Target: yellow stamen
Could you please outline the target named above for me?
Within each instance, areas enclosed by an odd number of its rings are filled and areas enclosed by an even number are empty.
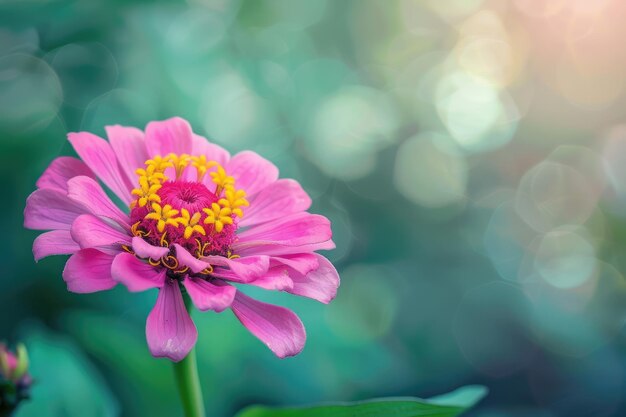
[[[139,221],[135,223],[131,226],[131,231],[134,236],[141,236],[141,234],[137,229],[141,222]]]
[[[218,196],[220,195],[222,190],[228,185],[234,185],[235,179],[231,176],[229,176],[221,165],[218,165],[216,171],[209,173],[213,181],[217,186],[215,194]]]
[[[207,161],[205,154],[198,157],[192,157],[192,166],[196,168],[197,172],[197,181],[200,182],[202,181],[208,169],[215,166],[219,166],[218,162],[212,161]]]
[[[214,267],[210,266],[200,271],[200,274],[206,274],[204,275],[212,274],[213,272],[213,268]]]
[[[237,190],[232,186],[228,185],[225,189],[224,194],[224,198],[220,199],[218,202],[221,206],[230,208],[233,214],[241,218],[243,217],[243,211],[240,207],[249,206],[249,203],[245,197],[246,195],[245,191],[241,190]]]
[[[150,184],[149,180],[145,176],[139,177],[139,186],[141,187],[132,190],[131,194],[138,196],[137,204],[141,207],[144,207],[148,202],[153,203],[160,203],[161,199],[157,192],[161,187],[161,183]]]
[[[154,158],[146,161],[145,164],[147,167],[154,166],[155,173],[156,172],[164,172],[166,168],[171,167],[173,166],[172,162],[166,157],[167,158],[163,158],[160,156],[155,156]]]
[[[146,169],[140,168],[135,171],[137,175],[141,178],[146,178],[150,184],[159,184],[167,179],[167,178],[162,171],[156,169],[156,165],[146,165]]]
[[[179,263],[176,257],[172,256],[173,255],[169,255],[161,258],[161,262],[163,265],[169,269],[175,270],[178,267]]]
[[[207,255],[205,254],[207,247],[211,246],[210,245],[210,242],[205,242],[204,244],[198,239],[196,239],[196,240],[198,246],[197,253],[197,257],[199,258]]]
[[[160,245],[163,247],[169,247],[169,244],[166,238],[167,237],[167,233],[163,233],[161,236],[160,241]]]
[[[155,211],[148,213],[144,218],[149,219],[157,220],[157,229],[159,232],[163,232],[166,225],[171,225],[178,228],[178,219],[174,217],[180,212],[177,210],[172,208],[172,206],[168,204],[162,207],[157,203],[152,203],[152,209]]]
[[[204,228],[198,224],[200,220],[201,216],[201,212],[196,212],[191,216],[188,210],[182,207],[181,212],[181,216],[177,219],[179,223],[185,226],[184,237],[185,239],[189,239],[194,232],[200,233],[202,235],[206,235]]]
[[[203,211],[207,216],[204,221],[205,224],[213,224],[216,232],[219,233],[223,230],[224,226],[228,224],[228,225],[233,224],[232,213],[231,209],[226,207],[222,207],[216,203],[212,203],[211,208],[204,208]]]
[[[192,158],[190,155],[186,154],[177,155],[171,152],[167,157],[169,161],[171,161],[176,172],[176,179],[180,179],[185,169],[190,163]]]

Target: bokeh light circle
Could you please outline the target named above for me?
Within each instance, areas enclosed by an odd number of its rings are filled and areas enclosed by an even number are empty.
[[[377,90],[361,86],[349,86],[341,89],[321,102],[316,112],[313,116],[312,127],[306,142],[310,157],[321,169],[331,176],[348,180],[356,179],[367,175],[374,167],[377,152],[392,144],[396,139],[395,131],[398,125],[398,119],[393,104],[385,94]]]
[[[483,242],[488,256],[497,271],[502,278],[508,281],[516,282],[525,278],[520,276],[520,268],[526,256],[528,247],[531,241],[534,237],[535,233],[519,216],[515,210],[514,202],[510,201],[506,201],[496,208],[493,212],[484,233]]]
[[[516,129],[519,115],[513,101],[508,98],[493,85],[485,80],[468,74],[462,71],[457,71],[446,75],[438,82],[436,93],[436,104],[439,116],[452,138],[464,149],[471,152],[492,150],[506,144],[512,137]]]
[[[434,208],[457,204],[464,202],[468,178],[468,168],[464,157],[458,152],[448,151],[449,147],[437,146],[437,142],[443,142],[450,141],[446,137],[432,133],[424,133],[407,140],[398,149],[394,170],[394,184],[400,193],[413,202],[426,207]]]
[[[534,229],[540,232],[547,232],[559,226],[570,224],[578,225],[584,223],[591,215],[595,208],[599,196],[590,181],[577,170],[561,163],[550,161],[543,161],[528,171],[521,179],[516,198],[516,208],[519,215]]]
[[[0,109],[0,123],[5,130],[18,134],[45,128],[56,115],[62,102],[63,95],[61,85],[55,72],[46,62],[36,57],[21,53],[16,53],[0,57]]]
[[[282,127],[269,103],[256,93],[244,75],[232,68],[225,68],[208,80],[202,89],[200,106],[198,115],[208,135],[223,145],[227,144],[231,150],[254,149],[262,141],[274,140],[273,135],[280,133]]]
[[[542,238],[535,256],[535,267],[542,278],[551,285],[558,288],[574,288],[583,284],[592,278],[596,265],[595,250],[593,246],[584,236],[569,228],[559,228],[545,234]]]

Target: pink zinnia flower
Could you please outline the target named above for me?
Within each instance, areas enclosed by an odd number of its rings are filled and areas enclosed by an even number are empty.
[[[185,290],[198,309],[220,312],[230,308],[243,325],[281,358],[298,354],[304,346],[306,335],[300,319],[290,310],[249,298],[232,284],[247,284],[267,289],[283,291],[328,303],[334,298],[339,282],[338,274],[330,262],[314,251],[334,248],[330,224],[326,217],[307,213],[312,201],[295,180],[278,178],[278,168],[254,152],[244,151],[231,157],[226,150],[193,133],[189,124],[180,118],[148,123],[145,131],[116,125],[106,127],[108,141],[87,132],[69,133],[69,140],[82,160],[70,157],[56,158],[37,182],[38,189],[29,196],[24,215],[26,228],[48,230],[34,241],[33,252],[36,260],[50,255],[71,254],[62,273],[69,291],[85,293],[107,290],[122,282],[131,292],[159,288],[158,298],[147,319],[146,335],[151,354],[180,362],[196,343],[197,330],[185,307],[181,287]],[[127,207],[122,210],[108,197],[98,181],[102,181]]]

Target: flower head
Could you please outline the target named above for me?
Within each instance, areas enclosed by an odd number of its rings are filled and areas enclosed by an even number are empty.
[[[32,380],[28,372],[29,363],[26,349],[23,344],[18,345],[15,353],[9,350],[4,344],[0,343],[0,415],[4,415],[8,412],[14,410],[21,401],[29,397],[29,392]]]
[[[306,336],[302,323],[293,311],[249,298],[232,284],[243,284],[305,296],[327,304],[334,298],[339,282],[338,274],[329,261],[314,251],[334,248],[330,223],[325,217],[307,213],[311,200],[295,180],[278,178],[278,169],[270,162],[253,152],[245,151],[231,157],[226,150],[193,133],[188,123],[180,118],[148,123],[145,131],[121,126],[107,126],[108,141],[86,132],[69,134],[69,140],[81,159],[61,157],[53,161],[37,183],[38,188],[28,199],[24,215],[26,228],[48,230],[35,240],[33,250],[36,261],[50,255],[71,254],[62,273],[70,291],[84,293],[106,290],[122,282],[131,292],[158,288],[157,301],[147,320],[146,335],[152,355],[178,361],[184,358],[196,342],[197,330],[184,306],[183,289],[199,310],[232,311],[241,323],[280,357],[296,355],[303,348]],[[99,181],[111,190],[126,206],[120,208],[110,200]]]

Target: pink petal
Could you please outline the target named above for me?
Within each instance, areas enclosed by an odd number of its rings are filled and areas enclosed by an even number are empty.
[[[134,292],[144,291],[153,288],[162,288],[166,279],[166,270],[163,268],[156,268],[149,264],[141,261],[133,255],[129,253],[120,253],[115,257],[111,266],[111,273],[114,280],[123,284],[127,287],[129,291]]]
[[[268,255],[279,255],[308,252],[315,250],[335,248],[331,239],[332,233],[329,221],[325,217],[304,212],[295,214],[251,228],[239,234],[239,240],[232,246],[235,252],[242,255],[261,253]]]
[[[192,272],[196,273],[201,271],[211,266],[209,263],[196,258],[192,255],[183,247],[178,244],[173,244],[176,250],[176,257],[179,263],[190,268]]]
[[[118,125],[106,126],[105,128],[109,142],[116,156],[120,166],[131,184],[135,184],[138,177],[134,170],[145,167],[145,161],[149,159],[144,138],[144,133],[139,129],[132,127],[126,127]]]
[[[269,267],[269,257],[262,255],[260,256],[253,256],[231,259],[221,256],[208,256],[201,258],[204,260],[216,266],[228,267],[230,271],[220,272],[224,269],[216,269],[214,275],[227,278],[233,281],[247,283],[255,280],[267,272]]]
[[[193,134],[192,141],[193,155],[198,156],[205,155],[207,160],[212,161],[217,161],[220,165],[225,166],[230,158],[229,152],[220,146],[214,143],[209,142],[206,138],[199,135]]]
[[[94,249],[82,249],[77,252],[68,259],[63,272],[63,278],[67,285],[69,291],[77,293],[89,293],[111,289],[117,284],[113,279],[111,275],[111,265],[113,261],[113,256]]]
[[[91,178],[95,178],[95,174],[80,160],[76,158],[63,156],[54,159],[38,180],[36,184],[38,188],[45,189],[43,188],[54,189],[63,192],[67,192],[67,180],[76,176],[87,176]]]
[[[333,250],[336,246],[332,240],[327,241],[297,246],[282,245],[273,243],[269,244],[261,242],[253,242],[232,246],[241,256],[250,256],[261,253],[263,254],[275,256],[280,256],[303,253],[310,253],[321,250]]]
[[[151,158],[158,155],[165,156],[170,153],[174,153],[179,155],[184,153],[189,154],[192,152],[192,131],[191,127],[187,121],[179,117],[175,117],[162,121],[149,122],[146,128],[145,138],[148,154]]]
[[[291,214],[301,212],[307,210],[311,204],[310,198],[297,181],[289,179],[281,179],[269,185],[260,191],[255,197],[251,199],[249,208],[245,208],[243,219],[238,224],[243,227],[254,225],[281,218]]]
[[[274,268],[265,273],[264,275],[254,280],[246,283],[258,287],[268,290],[281,291],[289,291],[293,288],[294,284],[289,275],[287,270],[284,268]]]
[[[244,279],[227,269],[217,268],[214,271],[211,275],[219,278],[223,280],[255,286],[269,290],[282,291],[286,291],[293,288],[293,283],[288,273],[288,268],[283,266],[284,267],[276,267],[253,279]]]
[[[111,253],[119,252],[122,244],[126,245],[130,245],[131,239],[129,235],[107,223],[104,220],[89,214],[84,214],[76,218],[73,223],[70,231],[73,239],[79,244],[81,248],[97,248],[104,252]]]
[[[183,282],[188,294],[197,308],[202,311],[212,310],[220,312],[229,307],[232,303],[236,292],[236,288],[230,285],[215,285],[203,279],[197,278],[186,277]]]
[[[97,136],[87,132],[81,132],[79,133],[69,133],[68,136],[70,142],[79,156],[87,165],[124,203],[129,204],[132,199],[130,192],[133,187],[121,170],[114,152],[108,142]]]
[[[288,309],[270,304],[262,303],[237,292],[231,308],[235,315],[247,329],[264,343],[280,358],[297,355],[303,348],[306,338],[306,333],[303,325],[298,316]]]
[[[86,207],[91,214],[107,217],[115,221],[121,225],[129,229],[129,216],[123,212],[111,201],[102,188],[94,179],[83,176],[78,176],[68,180],[68,197],[78,203]]]
[[[290,293],[314,299],[323,303],[327,304],[335,298],[340,283],[340,279],[338,273],[330,261],[321,255],[315,254],[319,262],[319,267],[315,270],[304,275],[292,269],[289,271],[289,275],[293,282],[293,288],[285,290]]]
[[[234,177],[236,181],[236,187],[242,189],[251,197],[278,179],[278,168],[270,162],[252,151],[244,151],[237,154],[230,160],[225,168],[228,174]]]
[[[33,254],[36,261],[48,256],[55,255],[63,255],[72,254],[80,250],[79,246],[71,237],[69,230],[53,230],[39,235],[35,240],[33,244]]]
[[[300,254],[289,255],[278,257],[271,257],[271,266],[284,265],[289,267],[293,269],[299,273],[305,275],[310,272],[317,269],[319,265],[318,255],[313,253],[298,253]]]
[[[143,258],[147,258],[158,259],[168,254],[170,250],[168,247],[154,246],[150,244],[140,237],[136,236],[132,238],[132,249],[139,257]]]
[[[196,343],[197,337],[197,330],[187,311],[180,291],[178,282],[170,279],[166,279],[165,285],[161,288],[155,305],[147,318],[146,329],[146,335],[149,348],[154,357],[166,357],[175,362],[179,362],[186,357]]]
[[[26,228],[39,230],[54,229],[69,229],[72,223],[76,217],[87,212],[87,210],[83,205],[69,199],[64,193],[54,189],[45,188],[37,190],[30,195],[27,200],[24,212],[24,225]]]

